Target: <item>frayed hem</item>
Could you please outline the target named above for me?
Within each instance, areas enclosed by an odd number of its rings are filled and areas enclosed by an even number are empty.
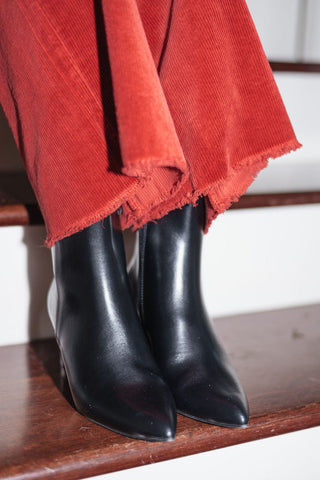
[[[195,189],[190,192],[182,193],[181,198],[175,198],[183,187],[188,178],[187,172],[182,172],[177,181],[172,185],[168,191],[161,191],[157,198],[152,199],[153,207],[146,212],[145,209],[130,209],[130,199],[138,193],[139,189],[143,189],[147,181],[152,181],[152,175],[146,171],[147,177],[139,179],[138,183],[128,191],[126,196],[118,201],[108,205],[91,215],[74,224],[62,233],[55,236],[48,236],[45,243],[46,247],[51,248],[57,241],[76,233],[112,214],[125,205],[131,210],[123,218],[120,214],[120,226],[122,230],[129,229],[136,231],[150,221],[155,222],[166,215],[171,211],[182,207],[187,204],[196,205],[200,197],[207,197],[209,206],[206,210],[206,218],[203,233],[207,233],[213,221],[219,214],[223,213],[245,193],[250,185],[256,178],[259,172],[267,166],[269,159],[276,158],[296,150],[302,146],[296,138],[271,148],[259,154],[248,157],[234,167],[227,178],[206,186]]]
[[[114,214],[117,210],[122,211],[124,205],[129,205],[130,200],[141,190],[144,189],[146,184],[150,181],[152,181],[152,172],[144,171],[145,175],[137,179],[137,183],[133,186],[118,200],[105,206],[92,215],[87,216],[79,221],[74,223],[67,229],[55,235],[48,234],[44,244],[45,247],[49,248],[53,247],[56,242],[72,235],[78,233],[93,224],[105,218],[110,215]],[[171,185],[170,190],[167,195],[163,192],[159,197],[159,201],[163,202],[168,199],[168,197],[174,196],[184,184],[188,178],[186,172],[180,170],[176,167],[166,167],[175,169],[179,172],[178,179]],[[119,223],[121,230],[123,230],[131,228],[122,222],[121,221],[121,215],[119,215],[120,222]]]
[[[208,233],[210,226],[220,213],[224,213],[232,204],[237,202],[256,178],[260,171],[268,166],[269,159],[273,159],[297,150],[302,146],[297,139],[294,139],[271,148],[259,154],[248,157],[234,167],[228,177],[220,181],[202,188],[200,187],[183,195],[180,199],[170,201],[171,192],[163,193],[158,199],[154,200],[154,204],[159,206],[146,213],[142,209],[133,211],[127,215],[127,219],[121,223],[124,229],[129,228],[135,231],[142,227],[149,222],[155,222],[175,209],[180,209],[187,204],[193,204],[195,207],[200,197],[208,197],[210,207],[206,209],[206,218],[203,233]],[[168,200],[164,203],[165,196]],[[241,176],[242,180],[238,181]]]

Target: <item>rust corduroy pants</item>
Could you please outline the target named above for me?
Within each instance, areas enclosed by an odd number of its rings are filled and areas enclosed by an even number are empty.
[[[206,232],[213,219],[243,194],[260,170],[266,166],[269,158],[276,157],[299,147],[250,15],[244,0],[227,1],[221,0],[69,0],[64,2],[48,0],[11,0],[0,2],[0,100],[10,124],[46,223],[48,246],[110,214],[121,207],[120,221],[123,228],[138,228],[148,221],[158,219],[174,208],[196,201],[201,194],[206,197]]]

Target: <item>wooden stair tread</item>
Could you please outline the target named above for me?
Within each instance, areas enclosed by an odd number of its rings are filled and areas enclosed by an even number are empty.
[[[59,382],[58,352],[54,340],[39,341],[28,344],[0,348],[0,390],[1,394],[0,415],[0,478],[44,479],[51,477],[58,479],[77,479],[192,454],[320,425],[320,321],[320,304],[288,309],[215,319],[216,329],[242,381],[248,396],[251,414],[249,427],[244,429],[230,429],[212,426],[179,415],[176,441],[168,443],[154,443],[132,440],[91,423],[73,409],[58,388]]]

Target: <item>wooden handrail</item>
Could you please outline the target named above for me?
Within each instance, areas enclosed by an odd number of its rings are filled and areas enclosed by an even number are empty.
[[[274,72],[295,72],[316,73],[320,73],[320,63],[297,62],[287,62],[273,61],[269,61],[271,67]]]

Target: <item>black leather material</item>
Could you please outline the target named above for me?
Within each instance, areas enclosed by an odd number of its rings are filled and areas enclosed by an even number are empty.
[[[165,383],[153,358],[132,298],[127,275],[122,233],[111,224],[116,219],[115,215],[97,223],[82,231],[57,242],[53,249],[54,280],[48,296],[48,309],[56,334],[72,395],[76,407],[80,413],[97,423],[112,430],[134,438],[153,441],[166,441],[174,439],[176,426],[176,413],[174,400],[168,387]]]
[[[154,354],[162,372],[175,397],[178,412],[205,422],[223,426],[241,427],[248,424],[248,409],[246,397],[242,387],[231,365],[210,324],[201,296],[200,285],[200,261],[202,238],[201,226],[204,220],[204,200],[200,199],[196,209],[191,204],[173,211],[155,223],[150,222],[139,231],[140,264],[138,269],[138,259],[137,250],[131,265],[130,277],[135,276],[140,269],[137,285],[138,304],[144,325],[148,333]]]

